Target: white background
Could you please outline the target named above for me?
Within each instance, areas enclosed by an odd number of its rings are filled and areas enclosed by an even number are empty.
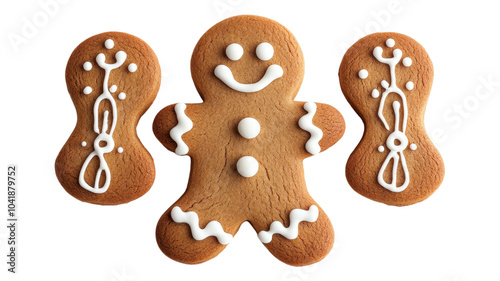
[[[149,280],[359,280],[382,281],[419,280],[433,281],[500,280],[500,186],[499,182],[500,58],[499,6],[492,1],[428,1],[255,1],[243,0],[167,1],[71,1],[60,3],[47,14],[39,1],[2,1],[0,5],[0,163],[0,173],[6,173],[7,163],[19,164],[19,275],[6,273],[6,265],[0,265],[0,280],[79,280],[116,281]],[[293,32],[301,45],[306,61],[306,75],[297,99],[328,103],[339,109],[348,124],[344,137],[328,151],[306,160],[305,171],[309,191],[330,217],[336,231],[335,247],[326,259],[312,266],[296,268],[285,265],[268,253],[248,223],[244,224],[230,245],[216,259],[194,266],[177,263],[164,256],[156,245],[155,230],[157,219],[185,190],[189,171],[189,157],[179,157],[165,149],[155,138],[151,129],[153,118],[163,107],[176,102],[201,102],[190,77],[190,57],[195,44],[205,31],[222,19],[239,14],[257,14],[277,20]],[[160,61],[163,73],[161,89],[154,103],[138,124],[138,135],[155,159],[157,173],[156,180],[150,192],[138,200],[121,206],[105,207],[80,202],[67,194],[57,181],[54,171],[55,158],[76,125],[76,112],[66,90],[64,75],[67,60],[75,47],[86,38],[105,31],[123,31],[140,37],[154,49]],[[436,193],[426,201],[409,207],[391,207],[371,201],[355,193],[346,182],[343,170],[348,157],[362,136],[364,126],[340,92],[337,71],[345,49],[362,36],[377,31],[394,31],[410,35],[425,47],[434,63],[435,79],[426,114],[426,127],[446,162],[446,178]],[[2,222],[0,230],[0,253],[5,259],[7,231]],[[1,188],[0,217],[6,215],[6,189]],[[39,25],[30,35],[22,33],[27,21]],[[11,42],[12,36],[21,36],[25,39],[19,46]]]

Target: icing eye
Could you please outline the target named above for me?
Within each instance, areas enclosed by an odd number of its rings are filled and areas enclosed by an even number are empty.
[[[242,56],[244,51],[243,50],[242,46],[236,43],[233,43],[226,47],[226,55],[230,60],[235,61],[239,60]]]
[[[271,44],[270,44],[266,42],[259,44],[256,49],[256,53],[257,57],[261,60],[266,61],[272,58],[274,53],[274,50]]]

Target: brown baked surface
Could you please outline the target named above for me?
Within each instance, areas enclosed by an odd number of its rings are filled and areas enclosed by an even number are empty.
[[[196,87],[204,102],[200,104],[187,104],[186,114],[193,122],[193,128],[181,137],[189,148],[188,156],[192,159],[190,178],[186,192],[176,203],[165,212],[159,221],[156,233],[159,247],[169,258],[186,263],[201,263],[214,257],[226,248],[212,236],[200,241],[193,239],[189,225],[185,223],[174,223],[171,217],[171,209],[178,205],[184,212],[193,211],[199,215],[199,227],[204,228],[212,220],[220,222],[225,232],[234,236],[243,222],[249,221],[257,233],[263,230],[267,231],[273,221],[278,221],[288,228],[290,212],[294,209],[308,210],[311,205],[319,206],[311,197],[306,189],[302,161],[311,155],[304,147],[311,134],[298,127],[298,120],[307,113],[303,108],[304,102],[294,101],[304,76],[304,62],[302,52],[294,36],[284,27],[275,21],[255,16],[237,16],[222,21],[206,32],[195,47],[191,62],[192,77]],[[326,214],[319,207],[319,216],[316,222],[300,222],[298,238],[290,240],[278,234],[274,235],[271,242],[265,245],[271,253],[283,262],[293,265],[307,265],[318,261],[325,257],[332,248],[334,237],[333,228]],[[344,121],[340,113],[329,105],[317,103],[317,110],[312,123],[321,129],[324,135],[319,143],[322,151],[336,143],[344,133]],[[283,68],[284,74],[260,91],[252,93],[239,92],[230,88],[214,75],[214,68],[220,64],[228,66],[239,83],[253,83],[260,80],[269,65],[278,64]],[[173,104],[158,112],[153,125],[154,134],[167,149],[174,151],[177,146],[170,136],[170,130],[178,123]],[[260,135],[253,139],[246,139],[239,135],[237,128],[239,121],[246,117],[254,117],[261,125]],[[236,164],[239,158],[246,155],[253,156],[259,163],[259,170],[255,176],[246,179],[237,173]],[[259,61],[254,50],[261,42],[269,42],[274,48],[274,56],[268,61]],[[240,61],[232,61],[225,56],[225,48],[232,43],[239,43],[245,51]]]
[[[58,179],[67,192],[79,200],[100,205],[113,205],[125,203],[138,198],[147,192],[154,182],[155,172],[153,159],[137,137],[136,127],[140,118],[150,106],[155,98],[159,89],[161,78],[161,73],[158,61],[152,49],[142,40],[129,34],[116,32],[107,32],[92,37],[86,40],[75,49],[68,62],[66,70],[66,77],[67,87],[77,112],[77,123],[73,132],[56,159],[55,168]],[[119,51],[123,51],[128,55],[122,66],[111,71],[108,86],[117,85],[117,91],[111,94],[116,102],[117,110],[117,122],[113,137],[115,143],[113,151],[103,154],[109,167],[111,175],[111,182],[108,190],[102,194],[98,194],[88,191],[80,186],[78,178],[84,161],[94,149],[94,141],[98,135],[94,130],[94,116],[93,112],[94,104],[103,90],[104,69],[100,68],[96,61],[96,56],[101,53],[106,54],[106,63],[111,64],[116,62],[115,55]],[[94,156],[85,172],[85,179],[88,184],[93,186],[96,175],[100,162]],[[104,100],[99,107],[99,128],[102,128],[104,110],[112,111],[110,101]],[[114,47],[108,50],[105,46],[106,39],[113,39]],[[84,71],[83,64],[88,61],[94,65],[90,71]],[[138,67],[137,71],[131,73],[128,69],[129,63],[135,63]],[[93,91],[87,95],[82,92],[86,86],[92,87]],[[122,101],[117,96],[122,92],[126,93],[126,98]],[[105,182],[104,172],[100,179],[100,187]],[[112,120],[110,112],[108,133],[110,129]],[[123,154],[117,151],[118,147],[123,147]],[[86,147],[81,146],[83,141],[87,143]]]
[[[353,189],[362,195],[376,201],[391,205],[401,206],[410,205],[426,199],[438,188],[443,179],[445,170],[443,160],[427,135],[424,125],[424,116],[426,105],[430,94],[433,78],[433,65],[425,49],[417,42],[408,36],[396,33],[375,33],[361,39],[352,46],[343,57],[339,72],[339,78],[342,90],[346,98],[353,108],[362,119],[365,126],[365,132],[360,142],[348,160],[346,168],[346,178]],[[398,49],[402,50],[402,58],[395,67],[397,85],[405,94],[408,106],[408,120],[405,134],[409,141],[408,146],[403,152],[406,159],[410,180],[406,189],[400,192],[392,192],[380,185],[377,179],[378,174],[390,150],[386,145],[386,140],[393,131],[395,120],[395,115],[392,105],[395,100],[401,103],[401,116],[403,116],[403,105],[401,97],[393,93],[389,94],[386,99],[383,113],[391,130],[386,129],[378,115],[379,106],[382,94],[385,90],[381,85],[382,79],[391,82],[389,66],[378,61],[373,54],[373,50],[378,46],[382,47],[384,58],[393,58],[393,50]],[[391,182],[392,160],[385,171],[384,176],[387,182]],[[357,75],[362,68],[368,70],[369,74],[366,79],[362,79]],[[412,64],[409,68],[403,65],[402,60],[407,57],[411,58]],[[385,41],[390,38],[394,39],[395,47],[387,47]],[[380,97],[374,99],[371,95],[373,89],[378,89]],[[408,81],[412,81],[414,85],[414,90],[408,90],[405,86]],[[399,176],[396,184],[401,185],[404,180],[404,176]],[[409,147],[413,143],[417,144],[417,149],[412,151]],[[398,167],[398,176],[403,174],[401,163]],[[377,150],[381,145],[386,149],[382,153]]]

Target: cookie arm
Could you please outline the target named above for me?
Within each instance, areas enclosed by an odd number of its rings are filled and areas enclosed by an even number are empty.
[[[313,118],[313,124],[323,131],[323,135],[319,143],[322,152],[323,151],[334,145],[343,136],[345,129],[345,124],[344,119],[340,113],[337,109],[329,105],[321,103],[316,103],[317,107],[317,111]]]
[[[185,112],[187,105],[180,103],[167,106],[158,113],[153,123],[153,131],[158,140],[169,150],[179,155],[184,155],[188,153],[189,149],[188,145],[184,142],[183,135],[191,130],[193,126],[191,119],[187,116]]]

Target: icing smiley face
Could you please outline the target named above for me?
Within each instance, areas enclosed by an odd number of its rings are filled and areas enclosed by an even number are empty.
[[[215,68],[214,75],[232,89],[241,92],[250,93],[259,91],[263,89],[276,79],[281,77],[283,74],[283,69],[278,65],[274,64],[267,67],[267,69],[263,77],[258,82],[246,84],[237,82],[232,73],[230,68],[225,65],[219,65]],[[265,42],[259,44],[256,49],[256,54],[259,59],[263,61],[268,61],[273,57],[274,50],[271,44]],[[237,61],[243,56],[243,49],[240,44],[232,43],[226,49],[226,54],[229,59],[233,61]]]
[[[203,99],[208,100],[224,95],[224,98],[240,98],[247,93],[250,99],[254,94],[268,95],[279,100],[286,98],[294,98],[302,81],[304,73],[304,65],[302,52],[298,43],[295,38],[290,36],[290,32],[274,21],[266,20],[265,24],[257,24],[253,21],[244,21],[237,17],[232,20],[219,23],[219,28],[209,30],[202,36],[194,50],[191,62],[191,70],[194,83]],[[223,29],[224,36],[220,36]],[[269,33],[270,29],[275,33]]]

